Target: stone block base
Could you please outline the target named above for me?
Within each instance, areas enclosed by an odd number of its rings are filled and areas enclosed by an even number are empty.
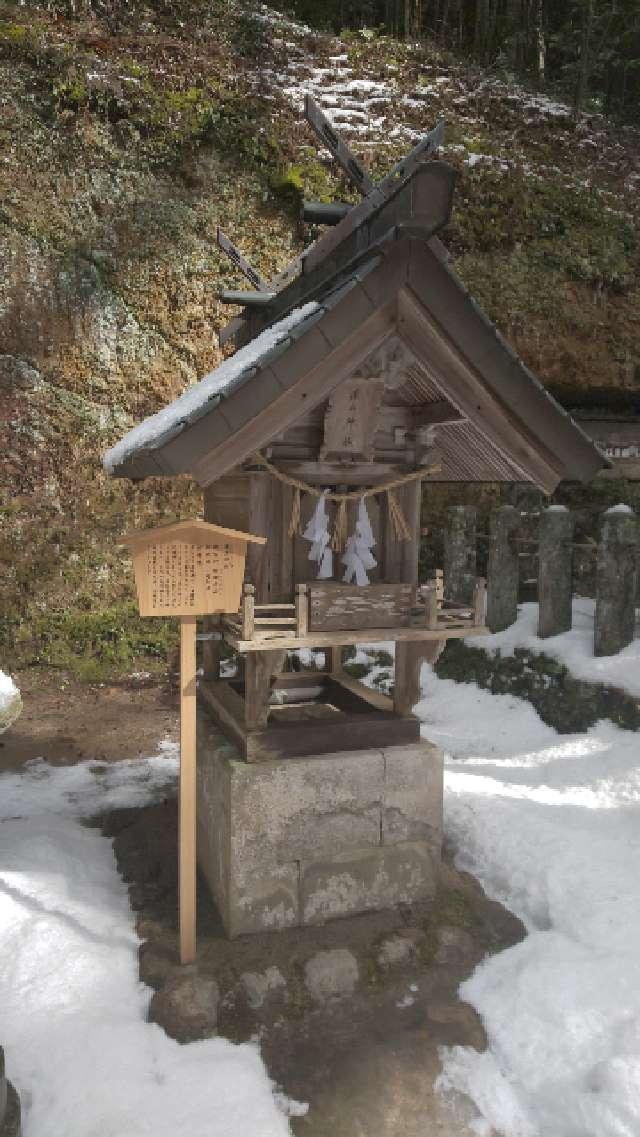
[[[363,751],[352,751],[247,764],[200,707],[198,723],[197,797],[198,859],[230,936],[325,922],[330,919],[430,898],[436,889],[440,860],[442,829],[442,752],[428,742]]]

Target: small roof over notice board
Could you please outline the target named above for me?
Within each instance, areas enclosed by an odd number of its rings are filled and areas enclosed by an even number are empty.
[[[131,549],[140,611],[141,616],[195,616],[223,612],[235,612],[239,606],[247,543],[251,542],[264,545],[266,538],[226,528],[197,519],[192,519],[128,533],[122,539],[122,543]]]

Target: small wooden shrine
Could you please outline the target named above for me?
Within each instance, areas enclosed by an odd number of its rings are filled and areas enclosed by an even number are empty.
[[[377,185],[309,98],[306,118],[363,196],[357,206],[307,204],[304,215],[327,230],[272,282],[265,282],[222,233],[218,240],[255,290],[221,294],[243,310],[221,334],[222,343],[235,339],[236,353],[165,409],[128,433],[105,457],[107,471],[131,479],[189,474],[203,487],[205,521],[266,536],[266,547],[249,546],[241,606],[210,622],[200,696],[219,728],[246,762],[283,766],[283,778],[311,777],[312,766],[299,767],[298,758],[332,754],[342,779],[347,757],[386,747],[387,782],[379,790],[376,808],[386,810],[391,751],[419,746],[419,721],[410,713],[419,696],[420,662],[435,657],[445,639],[483,630],[485,593],[479,581],[472,605],[439,595],[435,582],[419,581],[420,501],[430,481],[530,481],[550,493],[561,479],[590,480],[607,462],[516,356],[453,273],[438,234],[447,224],[453,203],[454,169],[434,156],[443,139],[441,123]],[[208,845],[209,876],[230,933],[317,919],[319,900],[302,900],[305,857],[282,852],[283,836],[273,857],[269,888],[263,880],[258,901],[247,873],[235,879],[233,854]],[[344,675],[341,656],[346,645],[384,641],[395,645],[394,696],[385,696]],[[422,861],[420,884],[383,895],[373,887],[345,910],[358,910],[425,893],[427,872]],[[324,653],[324,668],[304,674],[283,670],[289,653],[309,649]],[[410,833],[420,833],[420,854],[437,859],[438,823],[431,818],[428,841],[419,815]],[[220,671],[220,646],[223,641],[240,655],[239,673],[226,679]],[[406,847],[381,821],[364,842]],[[424,769],[418,763],[413,795],[419,803]],[[323,916],[340,914],[340,903],[326,903]],[[389,847],[381,877],[389,878]],[[275,833],[275,819],[263,821]]]

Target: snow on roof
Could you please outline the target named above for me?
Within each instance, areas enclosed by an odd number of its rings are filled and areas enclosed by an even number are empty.
[[[622,503],[618,503],[617,505],[613,506],[606,510],[606,514],[619,514],[632,515],[634,511],[629,505]]]
[[[133,428],[104,455],[103,466],[109,474],[140,450],[153,450],[167,443],[183,429],[209,411],[227,394],[242,384],[265,360],[271,351],[287,337],[289,333],[322,309],[315,301],[296,309],[268,328],[222,363],[199,382],[186,390],[176,400]]]

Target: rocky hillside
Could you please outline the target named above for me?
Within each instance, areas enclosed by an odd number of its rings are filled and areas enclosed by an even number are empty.
[[[301,196],[346,197],[349,192],[325,153],[319,152],[300,115],[303,93],[311,90],[373,171],[382,174],[440,115],[447,121],[444,155],[460,172],[456,210],[446,238],[459,273],[527,362],[566,403],[628,405],[640,387],[640,321],[637,229],[640,137],[599,117],[574,117],[567,107],[493,75],[474,71],[431,44],[409,45],[366,31],[332,39],[247,0],[169,3],[150,7],[77,4],[0,5],[0,261],[0,405],[2,413],[2,656],[9,667],[48,662],[92,679],[163,660],[174,631],[170,622],[137,621],[127,560],[116,547],[117,535],[134,524],[199,508],[199,497],[188,485],[145,482],[140,488],[108,481],[101,473],[100,455],[125,429],[194,382],[221,359],[216,333],[231,315],[214,299],[217,289],[242,283],[215,248],[215,226],[221,225],[268,278],[310,239],[297,219]]]

